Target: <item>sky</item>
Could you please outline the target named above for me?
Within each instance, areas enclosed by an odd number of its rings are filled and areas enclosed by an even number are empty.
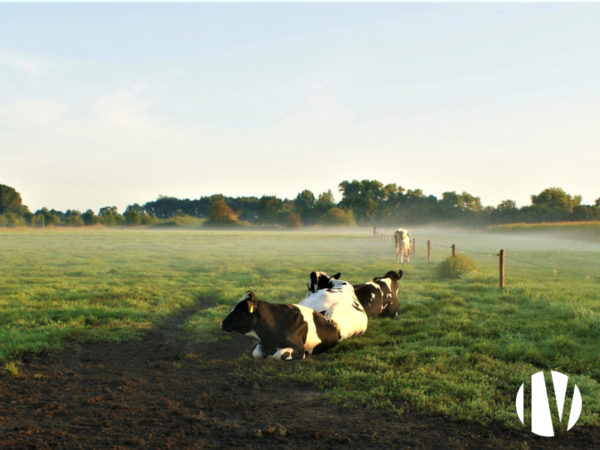
[[[331,189],[339,201],[338,183],[345,180],[375,179],[440,197],[444,191],[470,192],[489,206],[511,198],[520,206],[530,204],[530,195],[555,185],[591,204],[600,196],[600,3],[567,4],[559,3],[181,3],[56,3],[0,3],[0,183],[16,188],[32,212],[42,207],[85,210],[115,205],[122,213],[127,205],[155,200],[160,195],[192,199],[219,193],[230,196],[265,195],[293,198],[305,188],[317,194]]]

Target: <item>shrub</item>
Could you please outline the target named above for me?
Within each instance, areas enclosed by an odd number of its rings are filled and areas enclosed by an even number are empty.
[[[234,225],[239,222],[238,218],[239,214],[236,214],[227,204],[223,199],[218,199],[213,202],[208,212],[208,219],[207,224],[212,225]]]
[[[479,270],[479,266],[474,258],[469,255],[459,254],[458,255],[449,257],[440,263],[438,267],[438,273],[441,278],[462,278],[473,274]]]

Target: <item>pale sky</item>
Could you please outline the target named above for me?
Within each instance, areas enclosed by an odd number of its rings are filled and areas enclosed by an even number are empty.
[[[32,211],[43,207],[81,210],[116,204],[121,212],[128,204],[152,201],[160,194],[192,199],[211,194],[295,197],[303,188],[318,193],[331,189],[339,201],[338,184],[343,180],[374,179],[439,196],[443,191],[466,191],[481,198],[483,205],[495,205],[507,198],[522,206],[530,203],[529,196],[556,185],[592,204],[600,195],[600,4],[521,4],[515,3],[259,4],[213,3],[159,4],[0,4],[0,183],[15,187]]]

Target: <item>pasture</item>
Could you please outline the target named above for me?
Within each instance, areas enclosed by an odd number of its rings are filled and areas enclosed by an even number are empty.
[[[167,368],[175,371],[170,383],[178,383],[177,372],[193,378],[201,371],[239,380],[252,380],[320,394],[339,409],[364,406],[378,415],[389,412],[391,424],[408,417],[438,417],[450,424],[492,428],[495,434],[511,436],[515,441],[532,439],[515,415],[514,400],[518,387],[536,371],[553,369],[567,374],[580,388],[584,405],[577,427],[567,435],[598,443],[600,427],[600,251],[598,242],[548,238],[544,236],[439,230],[429,229],[410,230],[417,241],[417,256],[405,266],[399,292],[400,308],[397,319],[371,319],[366,335],[349,339],[324,354],[299,362],[252,361],[247,350],[253,339],[221,332],[219,323],[248,289],[261,299],[272,302],[296,303],[304,297],[310,271],[342,272],[342,278],[356,284],[397,268],[392,241],[372,237],[370,230],[335,231],[235,231],[79,229],[0,230],[0,369],[0,389],[44,383],[45,376],[39,368],[40,361],[76,356],[111,343],[123,343],[132,358],[136,351],[126,345],[143,341],[163,327],[163,335],[186,345]],[[476,258],[481,270],[466,279],[444,280],[437,277],[436,265],[450,254],[450,245]],[[498,249],[506,249],[506,290],[497,289]],[[430,239],[433,245],[432,262],[427,264],[425,242]],[[301,408],[303,396],[298,392],[295,406]],[[242,432],[237,442],[250,438]]]

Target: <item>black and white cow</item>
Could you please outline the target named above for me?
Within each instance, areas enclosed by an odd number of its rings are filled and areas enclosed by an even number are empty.
[[[339,273],[333,277],[329,277],[323,272],[313,272],[310,276],[310,280],[308,284],[309,292],[307,296],[298,304],[310,308],[321,313],[328,319],[334,321],[340,332],[341,339],[345,339],[365,332],[368,324],[368,318],[364,309],[358,300],[350,283],[339,279]],[[323,288],[314,290],[317,286],[324,286]]]
[[[354,285],[355,294],[369,317],[396,317],[399,306],[399,302],[397,296],[399,286],[399,282],[403,274],[403,270],[397,271],[389,271],[382,277],[375,277],[372,281],[357,285]]]
[[[256,338],[259,342],[254,349],[252,354],[254,358],[264,358],[268,356],[282,360],[302,359],[308,354],[323,352],[336,345],[340,338],[340,333],[335,323],[327,319],[321,314],[305,306],[285,304],[275,304],[262,301],[256,298],[253,292],[248,291],[227,317],[222,321],[221,328],[225,331],[235,331]]]
[[[309,294],[314,293],[319,290],[333,287],[333,281],[340,279],[341,273],[338,273],[330,277],[325,272],[317,271],[315,272],[311,272],[309,281],[307,284]]]

